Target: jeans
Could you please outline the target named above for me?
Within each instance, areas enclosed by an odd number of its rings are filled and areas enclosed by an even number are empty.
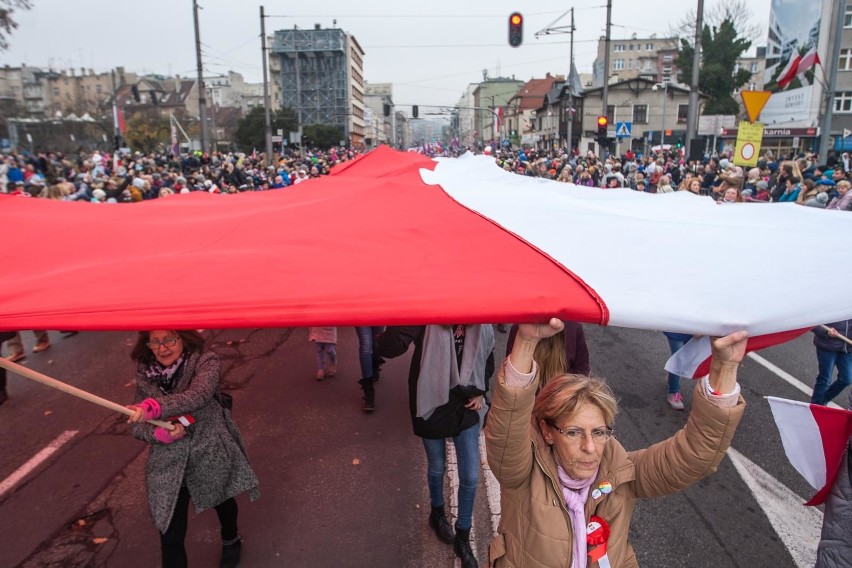
[[[814,404],[825,405],[842,392],[852,381],[852,353],[847,353],[828,351],[816,349],[819,372],[815,384],[811,401]],[[836,380],[831,384],[832,375],[836,366],[838,372]]]
[[[688,334],[669,332],[664,332],[669,344],[672,355],[684,346],[688,341],[692,339],[692,335]],[[674,394],[680,392],[680,377],[674,373],[668,372],[668,394]]]
[[[477,423],[453,438],[459,473],[458,506],[458,517],[455,525],[462,530],[470,530],[472,523],[472,517],[480,466],[479,447],[479,424]],[[423,442],[427,458],[427,479],[432,507],[439,507],[444,505],[444,476],[446,469],[446,444],[445,439],[430,439],[424,438]]]
[[[336,344],[332,343],[316,342],[314,343],[316,348],[318,369],[325,369],[325,355],[328,354],[329,362],[332,365],[336,365]]]
[[[374,334],[382,332],[385,328],[381,326],[356,326],[355,329],[358,336],[359,344],[359,361],[361,369],[362,378],[372,378],[374,373],[372,356],[373,352],[373,340]]]
[[[183,486],[180,490],[171,521],[165,533],[160,535],[161,544],[162,564],[163,568],[187,568],[187,558],[184,543],[188,521],[188,509],[190,498],[187,488]],[[232,497],[215,507],[221,526],[221,537],[224,542],[230,541],[238,537],[237,519],[238,515],[238,507],[236,502]]]

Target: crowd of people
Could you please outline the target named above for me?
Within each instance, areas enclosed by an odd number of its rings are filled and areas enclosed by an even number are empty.
[[[178,193],[201,191],[217,194],[224,194],[281,189],[328,174],[333,166],[354,158],[359,152],[344,148],[332,148],[328,150],[310,149],[290,151],[279,157],[274,165],[267,165],[264,154],[191,152],[179,155],[149,154],[111,154],[97,152],[66,155],[56,152],[40,152],[36,154],[8,154],[0,165],[0,193],[60,200],[118,203],[128,203],[159,198]]]
[[[703,161],[685,161],[679,151],[662,151],[652,155],[642,156],[630,151],[620,156],[599,157],[590,151],[583,155],[563,150],[550,151],[501,149],[486,147],[484,153],[493,155],[498,165],[507,171],[589,187],[610,188],[626,188],[651,193],[667,193],[677,191],[688,191],[698,195],[706,195],[721,203],[742,202],[792,202],[806,206],[847,211],[852,210],[852,195],[848,191],[852,185],[852,158],[845,152],[838,157],[833,151],[824,164],[820,164],[817,155],[803,153],[782,159],[767,152],[753,168],[738,167],[726,153],[707,155]]]
[[[264,154],[193,152],[179,155],[83,153],[65,155],[55,152],[40,152],[36,154],[8,154],[0,166],[0,193],[73,201],[112,202],[135,202],[195,191],[223,194],[281,189],[329,174],[332,167],[357,156],[359,151],[334,147],[329,149],[289,150],[268,166]],[[852,210],[852,161],[848,153],[830,153],[827,163],[820,164],[816,155],[802,153],[781,159],[768,152],[751,168],[739,167],[725,153],[708,155],[701,162],[684,160],[679,150],[663,151],[643,156],[630,151],[618,156],[599,157],[590,151],[582,156],[578,151],[496,148],[486,146],[483,153],[494,157],[498,166],[510,172],[589,187],[608,188],[626,188],[651,193],[683,191],[711,197],[719,203],[750,202],[756,203],[791,202],[811,207],[847,211]],[[442,150],[442,155],[459,155],[465,148]]]

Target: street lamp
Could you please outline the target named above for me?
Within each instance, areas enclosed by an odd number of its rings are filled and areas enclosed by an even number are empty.
[[[664,97],[662,111],[661,145],[661,151],[663,148],[665,137],[665,128],[666,110],[666,106],[668,95],[668,90],[669,82],[663,83],[656,83],[652,88],[653,91],[657,91],[661,86],[664,90]]]

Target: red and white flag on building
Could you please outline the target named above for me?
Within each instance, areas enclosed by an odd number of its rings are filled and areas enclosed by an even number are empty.
[[[493,122],[493,138],[497,139],[501,138],[502,123],[503,117],[503,107],[498,107],[494,109]]]
[[[852,433],[852,412],[844,410],[773,397],[767,397],[774,418],[780,434],[785,452],[791,464],[818,491],[805,505],[819,505],[825,501],[836,478],[844,451]]]
[[[797,76],[806,72],[816,65],[821,63],[815,46],[814,46],[803,56],[799,62],[796,73]]]
[[[797,74],[798,66],[801,59],[800,55],[791,56],[786,67],[780,72],[777,82],[780,88],[785,88],[793,79]]]
[[[815,45],[804,55],[797,55],[791,58],[787,65],[779,76],[778,83],[779,87],[784,88],[796,77],[803,74],[816,65],[821,63]]]
[[[126,133],[126,129],[124,113],[122,109],[116,105],[113,107],[114,115],[114,123],[117,127],[121,135],[124,136]]]

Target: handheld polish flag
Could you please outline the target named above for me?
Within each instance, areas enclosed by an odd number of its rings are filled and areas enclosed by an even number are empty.
[[[818,492],[805,504],[810,506],[822,504],[826,499],[836,478],[844,451],[852,433],[852,412],[844,410],[773,397],[767,397],[774,418],[780,434],[785,452],[791,464]]]

